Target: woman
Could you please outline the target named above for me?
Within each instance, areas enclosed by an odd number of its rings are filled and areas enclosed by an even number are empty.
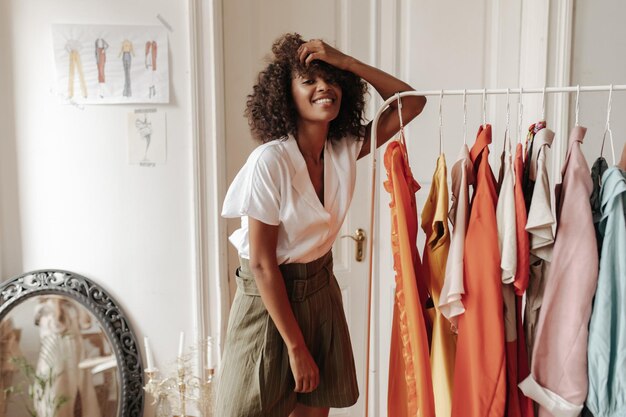
[[[231,311],[218,391],[216,415],[221,417],[266,416],[277,417],[328,416],[329,407],[348,407],[356,402],[358,394],[352,351],[339,288],[332,272],[331,248],[348,209],[355,183],[356,160],[368,154],[370,149],[371,123],[363,126],[364,96],[369,82],[385,100],[397,92],[412,90],[410,86],[388,74],[344,54],[320,40],[303,41],[299,34],[284,34],[272,47],[274,58],[260,74],[252,94],[248,97],[246,113],[253,135],[264,143],[254,150],[228,190],[222,213],[223,217],[242,217],[241,227],[229,238],[239,252],[241,265],[236,274],[238,288]],[[395,103],[381,115],[377,129],[378,147],[399,131],[400,123]],[[426,102],[425,97],[408,97],[402,100],[402,117],[406,124],[421,112]]]

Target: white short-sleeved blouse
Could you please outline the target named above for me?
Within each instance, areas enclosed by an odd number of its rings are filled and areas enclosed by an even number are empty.
[[[241,227],[230,236],[229,240],[237,249],[241,257],[249,259],[248,215],[266,224],[278,225],[277,263],[306,263],[319,258],[330,250],[346,215],[354,191],[356,176],[356,161],[364,141],[349,136],[338,141],[327,140],[324,150],[324,206],[320,201],[311,182],[304,158],[294,137],[290,135],[286,138],[268,142],[255,149],[230,185],[223,205],[222,216],[228,218],[241,217]]]

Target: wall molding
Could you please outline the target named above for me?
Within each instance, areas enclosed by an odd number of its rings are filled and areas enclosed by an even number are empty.
[[[521,19],[519,67],[520,67],[519,80],[519,85],[523,87],[528,87],[539,88],[546,85],[548,68],[548,46],[550,22],[550,0],[532,0],[522,2]],[[541,99],[540,95],[534,95],[531,100],[528,96],[528,101],[534,104],[541,104]]]
[[[206,340],[210,335],[221,346],[221,337],[225,332],[229,304],[223,300],[229,300],[228,290],[226,250],[227,243],[225,222],[220,215],[220,204],[223,199],[226,181],[225,164],[223,74],[222,25],[221,0],[189,0],[191,110],[194,213],[194,229],[195,241],[193,246],[194,278],[193,298],[194,326],[198,340]],[[206,358],[203,354],[199,365],[204,369]]]
[[[571,81],[571,67],[573,40],[574,10],[574,0],[563,0],[556,3],[557,11],[556,15],[554,48],[555,62],[553,73],[554,82],[555,86],[568,86]],[[561,174],[561,164],[564,159],[564,155],[567,149],[567,139],[569,131],[570,94],[555,94],[551,109],[551,116],[555,122],[554,123],[555,131],[560,132],[561,136],[566,140],[561,140],[558,146],[552,149],[553,158],[552,169],[553,167],[552,177],[555,181],[559,181]]]
[[[381,379],[389,365],[389,356],[383,355],[389,350],[381,345],[383,328],[380,317],[386,317],[385,312],[388,307],[389,299],[385,295],[394,289],[393,278],[391,286],[381,277],[394,269],[387,269],[386,260],[381,258],[388,230],[383,230],[382,216],[388,204],[383,197],[384,190],[383,185],[386,175],[382,156],[384,147],[377,150],[376,163],[376,179],[375,190],[376,202],[374,208],[374,228],[372,232],[373,246],[372,260],[373,266],[373,279],[371,315],[370,362],[370,402],[368,406],[370,416],[387,416],[387,390],[381,389],[388,384]],[[410,26],[404,26],[410,19],[411,2],[407,0],[393,0],[389,1],[371,0],[371,35],[370,40],[372,65],[404,80],[408,78],[410,64],[404,58],[410,44]],[[369,104],[368,117],[371,121],[384,100],[374,92]],[[410,154],[411,144],[407,142],[407,148]],[[372,177],[371,170],[368,175]]]
[[[337,34],[336,45],[340,50],[350,51],[351,49],[350,35],[351,25],[349,9],[349,4],[350,0],[337,0],[335,3],[335,11],[336,15],[335,24],[335,33]]]
[[[557,1],[545,0],[533,0],[523,3],[522,7],[520,43],[520,67],[519,82],[520,86],[542,87],[551,79],[551,86],[569,86],[571,78],[571,62],[574,16],[574,0]],[[546,101],[546,118],[551,121],[548,126],[558,134],[563,140],[558,141],[558,146],[552,147],[552,178],[555,183],[561,182],[561,166],[567,146],[567,140],[569,129],[569,94],[553,94]],[[526,107],[532,109],[541,109],[541,94],[534,94],[523,98]],[[550,52],[554,57],[553,69],[548,58]],[[538,114],[530,116],[534,119],[538,119]],[[525,125],[532,121],[525,119]],[[551,40],[551,32],[555,37]]]
[[[208,211],[210,222],[207,226],[209,237],[210,272],[212,293],[210,299],[211,304],[216,306],[216,314],[211,319],[211,326],[212,336],[217,339],[221,348],[226,331],[230,307],[229,272],[228,267],[228,244],[226,220],[221,217],[221,208],[227,189],[226,160],[225,112],[224,93],[224,75],[222,2],[217,0],[202,0],[212,7],[205,7],[204,23],[210,22],[212,30],[205,33],[206,44],[210,46],[209,50],[212,65],[204,67],[204,78],[210,80],[204,91],[205,97],[211,98],[210,113],[210,124],[205,132],[205,137],[212,139],[205,150],[204,158],[211,161],[211,170],[207,171],[206,189],[210,197]]]
[[[200,52],[202,48],[202,26],[198,21],[201,11],[201,6],[197,0],[189,0],[188,7],[189,15],[190,73],[192,155],[194,212],[193,219],[194,232],[193,259],[193,283],[192,294],[194,329],[197,341],[204,340],[208,334],[208,321],[209,313],[207,308],[208,300],[206,258],[202,255],[206,253],[207,239],[204,229],[205,222],[204,209],[206,202],[206,197],[204,193],[204,173],[207,165],[201,155],[204,148],[204,120],[201,116],[204,111],[204,101],[201,93],[203,84],[202,71],[202,56]],[[204,369],[204,363],[197,363],[200,370]],[[205,355],[200,355],[203,361]]]
[[[487,1],[485,4],[485,19],[488,26],[488,30],[485,34],[484,51],[484,75],[483,88],[494,88],[500,86],[499,73],[500,67],[499,63],[500,41],[503,37],[506,42],[510,41],[510,35],[507,39],[507,33],[501,33],[501,21],[502,19],[500,5],[500,1]],[[495,121],[498,116],[498,109],[496,100],[487,100],[487,116],[488,120]]]

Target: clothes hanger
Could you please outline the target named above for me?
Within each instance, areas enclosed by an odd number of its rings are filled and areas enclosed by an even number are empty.
[[[466,89],[464,89],[463,92],[463,141],[464,145],[467,145],[467,100]]]
[[[575,106],[575,127],[579,126],[579,101],[580,89],[580,85],[577,85],[576,101]]]
[[[409,151],[405,139],[404,130],[404,126],[402,114],[402,104],[400,94],[401,93],[397,91],[396,96],[398,104],[398,112],[400,127],[400,134],[397,140],[399,142],[403,145],[401,148],[404,158],[407,164],[409,164],[409,156],[408,158]]]
[[[396,96],[398,104],[398,112],[400,127],[400,134],[397,140],[399,141],[406,146],[405,142],[404,133],[404,125],[402,115],[402,104],[400,94],[400,92],[396,92]]]
[[[522,138],[522,132],[523,110],[523,103],[522,99],[523,93],[523,87],[520,87],[520,90],[518,98],[518,126],[517,139],[517,143],[523,143]],[[524,153],[525,155],[525,151],[524,149]]]
[[[483,121],[483,127],[485,128],[487,124],[486,119],[486,90],[484,87],[482,93],[482,97]]]
[[[540,120],[543,121],[545,121],[545,102],[546,92],[546,88],[545,85],[542,89],[542,103],[541,112],[541,116]]]
[[[439,154],[442,155],[443,153],[443,117],[442,112],[443,94],[443,90],[440,91],[439,104]]]
[[[626,144],[624,144],[624,145],[620,161],[618,165],[621,170],[626,171]]]
[[[507,156],[511,154],[510,131],[510,96],[509,98],[510,93],[510,89],[508,88],[507,87],[506,94],[506,123],[504,139],[504,149],[507,153]],[[508,140],[508,149],[507,146],[507,138]]]
[[[610,121],[611,107],[612,99],[613,85],[611,84],[609,88],[609,95],[607,107],[607,118],[604,132],[603,137],[601,149],[601,157],[603,157],[603,153],[606,137],[608,132],[611,148],[613,165],[616,165],[615,153],[613,137],[612,132],[610,126]]]

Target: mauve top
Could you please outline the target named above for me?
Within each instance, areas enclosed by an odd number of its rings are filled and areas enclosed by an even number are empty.
[[[577,417],[580,413],[587,395],[587,358],[588,326],[598,278],[598,262],[597,247],[589,198],[593,188],[588,165],[580,148],[586,129],[577,125],[571,133],[568,153],[562,172],[563,180],[557,214],[558,222],[557,236],[555,241],[550,275],[546,283],[542,308],[539,317],[532,356],[531,375],[519,385],[524,393],[540,404],[539,417]]]

